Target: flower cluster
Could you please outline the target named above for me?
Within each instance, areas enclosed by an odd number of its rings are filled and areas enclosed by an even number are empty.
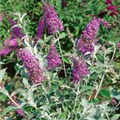
[[[4,42],[4,48],[0,50],[0,56],[6,56],[7,55],[14,50],[18,49],[19,47],[18,43],[16,38],[12,38],[10,39],[6,39]]]
[[[39,65],[39,61],[37,59],[29,50],[25,49],[19,49],[17,54],[20,59],[21,59],[24,64],[25,68],[26,68],[31,81],[32,81],[33,84],[37,84],[43,81],[44,79],[43,71],[40,67]]]
[[[23,110],[21,109],[17,109],[16,111],[18,115],[20,115],[22,117],[26,116],[25,115]],[[18,100],[16,94],[14,97],[13,95],[13,99],[19,106],[20,104]],[[17,106],[12,102],[11,102],[11,106]]]
[[[35,39],[35,43],[40,39],[42,38],[44,31],[45,24],[44,23],[44,17],[42,17],[39,22],[38,25],[37,35],[36,35]]]
[[[4,42],[4,46],[3,49],[0,50],[0,56],[6,56],[7,55],[14,50],[15,50],[21,47],[19,45],[17,39],[17,38],[21,38],[25,35],[22,33],[22,28],[15,26],[17,23],[17,22],[13,20],[8,16],[6,15],[7,16],[9,21],[10,21],[12,27],[11,32],[11,38],[10,39],[6,39]]]
[[[82,78],[86,76],[87,76],[87,75],[89,72],[86,64],[84,58],[82,58],[76,57],[74,60],[74,64],[72,73],[73,77],[73,82],[83,81],[82,80]]]
[[[106,0],[106,4],[108,4],[108,8],[107,6],[108,11],[110,11],[110,14],[108,15],[114,16],[112,15],[117,15],[118,13],[117,9],[116,11],[116,6],[112,5],[113,4],[112,0]]]
[[[63,31],[64,29],[64,27],[62,21],[59,19],[57,14],[56,11],[55,11],[53,6],[49,4],[46,4],[44,7],[44,12],[45,20],[48,31],[49,34],[54,34],[58,32],[56,31]]]
[[[22,28],[18,27],[15,27],[13,26],[17,24],[13,24],[12,27],[13,25],[11,32],[12,33],[14,37],[22,38],[24,35],[22,32]]]
[[[100,24],[101,24],[101,21],[106,27],[108,23],[109,22],[104,21],[103,19],[97,18],[93,18],[93,20],[88,24],[86,28],[82,33],[81,37],[78,41],[76,47],[80,52],[84,53],[89,52],[93,52],[94,50],[94,46],[97,41],[97,36]]]
[[[22,33],[22,28],[18,26],[15,25],[17,25],[17,21],[14,20],[8,16],[8,18],[11,24],[12,30],[11,28],[11,33],[13,37],[18,38],[16,37],[21,38],[25,35]]]
[[[52,42],[50,46],[50,47],[47,58],[48,60],[48,68],[49,70],[59,66],[61,64],[61,60],[59,56],[59,52],[58,54],[55,44]]]

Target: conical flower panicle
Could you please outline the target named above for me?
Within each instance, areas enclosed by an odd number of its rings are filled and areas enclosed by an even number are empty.
[[[10,39],[6,39],[4,43],[5,48],[6,47],[17,48],[19,46],[17,40],[17,38],[12,38]]]
[[[74,60],[74,64],[72,73],[73,77],[73,82],[83,81],[82,80],[82,78],[88,75],[89,72],[86,64],[84,59],[82,58],[76,57]]]
[[[45,20],[48,31],[49,34],[54,34],[58,32],[56,31],[63,31],[64,29],[63,23],[59,18],[56,12],[57,11],[55,11],[53,6],[49,4],[48,4],[44,6],[44,12]]]
[[[22,28],[18,27],[13,27],[11,33],[12,31],[12,34],[16,37],[21,38],[25,35],[22,33]]]
[[[19,49],[18,52],[18,57],[21,58],[22,62],[23,62],[26,69],[28,73],[29,77],[32,82],[32,83],[37,84],[43,81],[44,79],[43,71],[40,67],[39,65],[39,61],[37,59],[29,50],[25,49]]]
[[[83,53],[90,52],[90,53],[94,51],[94,46],[97,41],[97,36],[100,24],[101,24],[101,21],[106,27],[108,23],[109,22],[104,21],[103,19],[97,18],[93,18],[93,20],[88,24],[86,28],[82,33],[81,37],[78,41],[76,47],[79,51]]]
[[[37,35],[36,35],[35,39],[35,43],[40,39],[42,38],[44,31],[45,25],[44,21],[44,17],[42,17],[39,22],[38,25]]]
[[[49,70],[57,67],[61,65],[62,61],[61,63],[61,60],[59,56],[59,52],[58,54],[56,47],[54,43],[51,43],[50,47],[47,58],[48,62],[48,68]]]
[[[17,25],[17,22],[11,18],[10,17],[8,18],[10,22],[12,27],[11,32],[14,37],[22,38],[24,35],[22,32],[22,28],[14,25]]]
[[[18,43],[16,38],[12,38],[10,39],[6,39],[4,42],[4,49],[3,47],[0,51],[0,56],[6,56],[7,55],[14,50],[18,49],[19,47]]]
[[[9,47],[5,48],[4,48],[0,50],[0,56],[5,56],[9,54],[13,49]]]

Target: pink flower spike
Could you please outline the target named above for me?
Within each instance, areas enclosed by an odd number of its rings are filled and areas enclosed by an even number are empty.
[[[29,77],[33,84],[37,84],[42,82],[43,81],[45,77],[44,76],[43,71],[40,66],[39,63],[38,59],[27,49],[19,49],[17,53],[18,56],[22,61],[27,71]]]
[[[52,5],[48,4],[44,6],[44,13],[46,26],[49,34],[54,34],[58,32],[59,31],[63,31],[64,29],[63,23],[58,16],[57,13]]]
[[[50,70],[60,66],[62,64],[61,60],[59,56],[59,52],[58,54],[56,47],[54,43],[51,43],[50,47],[47,58],[48,62],[48,69]]]

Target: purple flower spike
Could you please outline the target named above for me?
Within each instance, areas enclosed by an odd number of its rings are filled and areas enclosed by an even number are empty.
[[[18,43],[16,38],[11,38],[13,39],[6,39],[4,43],[5,48],[6,47],[17,48],[18,47]]]
[[[18,52],[18,56],[22,61],[23,62],[25,67],[27,70],[29,77],[33,84],[37,84],[43,81],[44,79],[43,71],[42,70],[39,65],[39,61],[37,59],[29,50],[25,49],[19,49]]]
[[[44,10],[45,20],[48,31],[49,34],[54,34],[58,32],[56,31],[63,31],[64,29],[63,23],[59,18],[55,10],[54,11],[54,7],[49,4],[44,6]]]
[[[22,28],[18,27],[14,27],[13,29],[12,27],[12,34],[16,37],[21,38],[25,35],[22,33]]]
[[[82,33],[81,37],[78,41],[76,47],[79,51],[83,53],[90,52],[90,53],[94,51],[94,46],[97,41],[97,36],[100,24],[101,24],[101,21],[104,25],[105,26],[109,25],[107,24],[109,23],[103,20],[104,19],[97,18],[93,18],[93,20],[88,24],[86,28]]]
[[[22,32],[22,28],[14,25],[17,25],[17,23],[14,19],[13,21],[12,18],[8,17],[8,18],[10,22],[12,27],[13,27],[11,31],[12,35],[15,37],[21,38],[25,36],[24,35]]]
[[[0,56],[5,56],[9,54],[13,49],[9,47],[7,47],[0,50]]]
[[[76,57],[74,61],[74,65],[72,73],[73,77],[73,82],[83,81],[82,80],[82,78],[86,76],[87,76],[87,75],[89,72],[86,64],[84,59],[82,58],[80,58]]]
[[[79,39],[78,43],[77,44],[78,50],[83,53],[90,52],[91,54],[94,50],[94,43],[82,40],[83,39]]]
[[[19,47],[18,43],[16,38],[11,38],[13,39],[6,39],[4,42],[4,48],[0,50],[0,56],[5,56],[12,52],[14,50],[18,49]]]
[[[47,58],[48,60],[48,68],[49,70],[57,67],[61,65],[61,63],[62,63],[60,58],[59,57],[59,53],[57,51],[55,44],[52,42],[50,46],[50,47]]]
[[[42,18],[41,19],[38,24],[38,28],[36,37],[35,38],[35,43],[40,39],[42,38],[44,31],[44,26],[45,28],[44,21],[44,17]]]

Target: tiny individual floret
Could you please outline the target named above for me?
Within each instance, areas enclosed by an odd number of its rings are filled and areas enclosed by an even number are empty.
[[[37,84],[43,81],[44,79],[43,71],[40,67],[40,65],[38,59],[27,49],[19,49],[17,55],[18,53],[18,56],[22,61],[28,73],[29,77],[33,84]]]
[[[49,70],[57,67],[61,65],[62,61],[61,63],[61,60],[59,56],[59,52],[58,54],[55,44],[52,42],[50,46],[50,47],[47,58],[48,62],[48,68]]]
[[[45,20],[48,31],[49,34],[54,34],[58,32],[56,31],[63,31],[64,29],[63,23],[59,18],[56,12],[57,11],[55,11],[53,6],[49,4],[46,4],[44,7],[44,12]]]

